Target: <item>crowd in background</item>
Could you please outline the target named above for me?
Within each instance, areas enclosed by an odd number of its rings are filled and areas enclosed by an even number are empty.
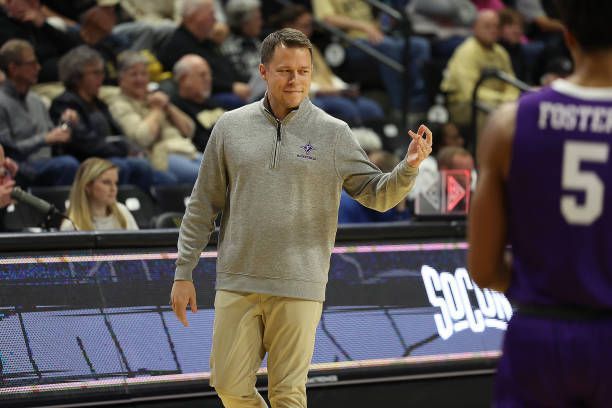
[[[571,72],[572,63],[563,41],[563,30],[551,0],[388,0],[384,3],[402,12],[407,19],[396,19],[361,0],[263,1],[245,0],[0,0],[0,148],[0,207],[10,206],[11,187],[72,185],[73,189],[93,189],[97,182],[110,186],[103,193],[116,198],[116,185],[133,184],[148,194],[156,185],[193,185],[213,125],[224,112],[263,98],[266,84],[259,75],[259,50],[263,37],[277,28],[290,27],[304,32],[314,42],[311,99],[315,105],[348,123],[372,161],[384,171],[400,160],[385,124],[397,124],[407,115],[409,123],[429,118],[434,131],[434,157],[425,162],[409,200],[385,214],[376,214],[343,196],[340,208],[339,222],[365,222],[407,220],[413,215],[412,203],[443,169],[462,169],[473,173],[474,163],[472,156],[478,128],[472,122],[472,92],[483,71],[494,69],[537,88]],[[62,229],[136,228],[125,207],[93,197],[99,203],[77,216],[79,203],[71,205],[68,213],[78,218],[79,226],[63,224]],[[516,87],[495,77],[482,83],[477,97],[485,112],[505,101],[515,100],[521,93]],[[404,81],[401,73],[364,52],[363,45],[404,66],[409,81]],[[342,30],[351,41],[340,41],[324,27]],[[98,173],[87,172],[82,168],[97,163]],[[92,197],[71,192],[70,199]],[[446,114],[432,115],[441,106]],[[82,178],[86,172],[89,178],[84,185]]]

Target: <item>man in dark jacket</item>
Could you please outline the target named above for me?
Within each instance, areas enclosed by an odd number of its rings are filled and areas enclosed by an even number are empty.
[[[213,74],[213,99],[225,108],[232,109],[244,105],[249,99],[251,92],[250,86],[241,79],[233,68],[231,62],[220,52],[216,43],[208,38],[215,23],[213,1],[209,0],[185,0],[182,9],[182,23],[174,32],[166,45],[160,52],[159,59],[166,70],[171,70],[176,62],[183,56],[187,54],[198,54],[209,63]]]

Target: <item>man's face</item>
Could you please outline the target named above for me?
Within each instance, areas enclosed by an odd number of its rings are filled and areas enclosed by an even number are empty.
[[[260,64],[260,72],[267,84],[268,97],[273,109],[280,109],[286,112],[274,112],[277,114],[285,114],[292,109],[297,108],[302,101],[308,96],[310,87],[312,71],[312,61],[310,52],[307,48],[297,47],[286,47],[282,45],[278,45],[275,50],[271,60],[266,64]]]
[[[38,75],[41,68],[33,49],[24,49],[22,52],[20,62],[9,65],[10,77],[12,81],[30,87],[36,84],[38,80]]]
[[[207,62],[203,60],[194,63],[188,72],[181,77],[179,84],[182,90],[186,91],[185,94],[192,95],[194,100],[198,102],[206,100],[210,95],[211,91],[212,77],[210,68]]]
[[[242,30],[245,35],[249,37],[258,37],[261,33],[263,22],[261,11],[257,9],[253,11],[250,19],[245,22],[242,26]]]
[[[498,41],[499,33],[499,17],[492,11],[487,11],[481,13],[474,27],[474,35],[478,41],[486,47],[491,47]]]
[[[30,7],[30,2],[27,0],[7,0],[4,2],[4,6],[9,16],[15,19],[19,20],[23,19],[27,11]]]
[[[211,3],[202,4],[202,5],[189,16],[190,25],[189,26],[192,33],[197,39],[201,41],[207,38],[210,34],[214,26],[215,22],[214,8]]]

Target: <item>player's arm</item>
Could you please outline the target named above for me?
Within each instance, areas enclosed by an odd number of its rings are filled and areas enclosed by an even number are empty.
[[[509,262],[506,262],[504,255],[507,239],[506,191],[505,186],[511,157],[516,115],[516,103],[504,105],[493,114],[479,138],[477,154],[477,159],[479,166],[478,183],[471,205],[468,227],[468,239],[469,243],[468,258],[468,269],[475,282],[482,288],[489,288],[500,291],[504,291],[509,287],[511,273]]]

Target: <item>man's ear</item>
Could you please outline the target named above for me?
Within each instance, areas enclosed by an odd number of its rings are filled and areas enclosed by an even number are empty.
[[[267,75],[267,71],[265,65],[261,63],[259,65],[259,72],[262,79],[267,80],[266,75]]]

